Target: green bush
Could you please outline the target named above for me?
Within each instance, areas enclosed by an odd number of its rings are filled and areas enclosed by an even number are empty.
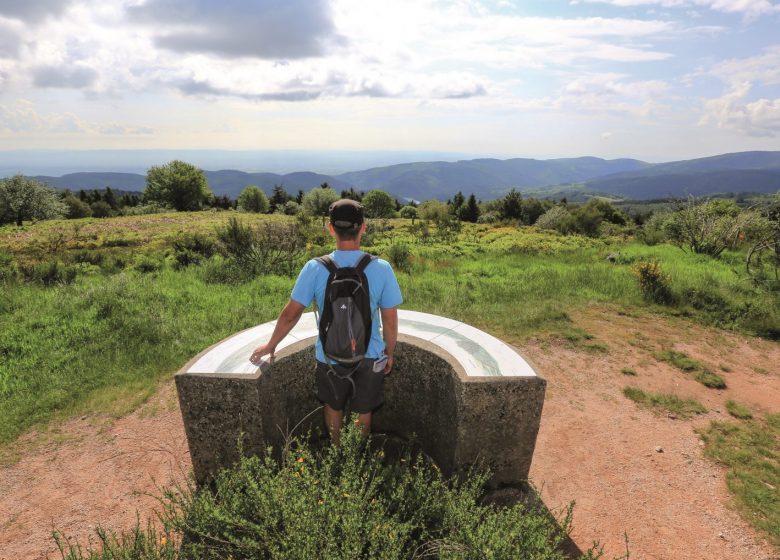
[[[75,219],[88,217],[92,216],[92,210],[88,204],[72,195],[68,195],[63,197],[62,201],[67,207],[66,217],[70,219]]]
[[[407,271],[410,269],[410,261],[411,251],[408,245],[404,243],[394,243],[388,247],[387,252],[388,260],[396,270]]]
[[[638,280],[640,288],[645,298],[658,304],[667,305],[674,303],[675,299],[671,289],[671,280],[668,274],[664,273],[661,269],[657,261],[643,261],[634,266],[634,272]]]
[[[269,209],[269,200],[265,193],[258,187],[254,185],[249,185],[240,192],[237,200],[237,204],[240,209],[247,212],[262,213],[267,213]]]
[[[204,234],[197,233],[193,234],[184,234],[175,239],[173,243],[174,257],[174,267],[179,270],[188,266],[198,264],[205,258],[209,258],[215,254],[217,250],[217,245],[215,241]]]
[[[27,281],[38,282],[46,286],[50,286],[58,284],[71,284],[75,279],[77,272],[74,267],[65,265],[59,261],[43,261],[28,265],[20,266],[20,271],[22,275]]]
[[[0,251],[0,282],[7,282],[15,280],[18,276],[18,271],[12,255],[6,252]]]
[[[423,458],[408,451],[392,462],[384,457],[384,451],[365,446],[357,428],[350,422],[342,437],[342,447],[329,446],[319,452],[297,439],[279,461],[268,451],[264,457],[243,457],[236,465],[219,473],[210,489],[195,490],[192,484],[163,491],[161,517],[165,530],[156,530],[150,523],[144,532],[138,523],[131,533],[118,537],[98,528],[101,550],[81,550],[54,533],[64,560],[197,560],[313,559],[405,559],[409,558],[562,560],[569,558],[560,549],[571,527],[571,504],[556,521],[540,502],[502,507],[482,504],[483,488],[489,473],[475,470],[460,480],[446,481],[436,467]],[[602,554],[594,547],[581,558],[598,558]]]
[[[642,226],[637,233],[637,239],[650,246],[656,245],[667,241],[667,232],[665,228],[666,223],[670,217],[670,213],[656,213],[651,216]]]
[[[104,218],[109,217],[114,215],[114,211],[109,204],[101,200],[99,201],[93,202],[90,206],[92,216],[98,218]]]
[[[398,461],[385,461],[384,451],[364,447],[358,428],[349,422],[342,437],[342,447],[329,446],[318,453],[297,439],[279,461],[271,456],[242,458],[235,467],[221,472],[214,481],[214,491],[195,493],[188,489],[167,493],[166,519],[169,528],[183,535],[182,557],[206,560],[272,558],[395,559],[425,556],[456,559],[495,558],[566,559],[559,549],[570,527],[570,509],[558,525],[540,505],[500,508],[480,503],[488,473],[476,470],[460,481],[446,481],[436,467],[420,456],[406,451]]]

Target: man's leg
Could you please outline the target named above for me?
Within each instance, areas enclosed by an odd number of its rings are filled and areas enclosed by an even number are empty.
[[[363,437],[367,437],[370,433],[371,429],[371,425],[372,413],[371,412],[367,413],[362,413],[358,414],[357,424],[361,427],[361,433]]]
[[[340,432],[343,420],[343,410],[336,410],[326,403],[324,405],[324,417],[326,426],[331,440],[333,444],[338,445],[340,444]]]

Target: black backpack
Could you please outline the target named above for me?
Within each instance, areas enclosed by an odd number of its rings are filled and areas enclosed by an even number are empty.
[[[315,259],[329,270],[329,275],[325,290],[324,303],[319,322],[319,335],[325,357],[329,365],[334,362],[347,367],[357,367],[363,359],[368,348],[372,330],[372,319],[369,286],[364,270],[376,257],[365,253],[354,267],[338,267],[330,256],[326,255]]]

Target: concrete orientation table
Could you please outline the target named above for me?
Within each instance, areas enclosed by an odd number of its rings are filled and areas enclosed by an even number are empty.
[[[496,338],[469,325],[440,316],[399,309],[399,333],[393,372],[385,380],[385,404],[374,413],[372,430],[405,438],[412,436],[446,475],[462,472],[481,458],[493,471],[491,486],[523,486],[528,476],[540,422],[546,383],[516,350]],[[277,347],[273,365],[266,360],[258,367],[248,361],[253,350],[269,340],[276,322],[269,322],[241,331],[202,351],[181,368],[175,379],[197,484],[207,483],[218,469],[234,463],[238,457],[238,441],[241,436],[244,454],[263,454],[268,446],[280,449],[284,441],[283,434],[302,422],[297,431],[324,425],[321,412],[309,414],[320,406],[314,392],[314,343],[318,334],[314,313],[306,313],[286,338]]]

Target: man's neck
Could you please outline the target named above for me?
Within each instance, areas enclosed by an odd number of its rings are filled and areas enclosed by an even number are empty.
[[[343,251],[353,251],[360,250],[360,242],[356,240],[341,241],[337,239],[336,242],[336,250]]]

